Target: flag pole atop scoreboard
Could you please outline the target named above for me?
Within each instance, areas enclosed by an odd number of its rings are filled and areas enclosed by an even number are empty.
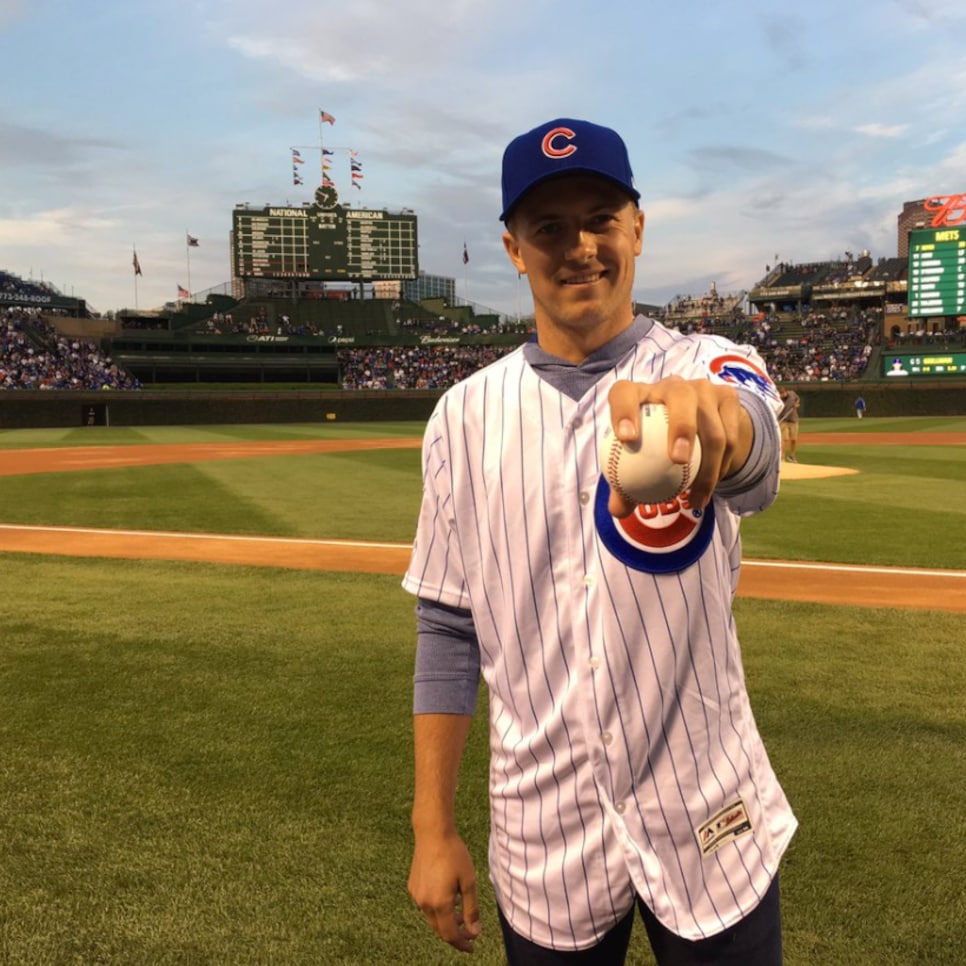
[[[323,110],[319,108],[319,145],[320,149],[321,183],[323,184],[327,181],[326,166],[326,155],[324,149],[323,127],[326,123],[334,125],[335,121],[335,117]]]

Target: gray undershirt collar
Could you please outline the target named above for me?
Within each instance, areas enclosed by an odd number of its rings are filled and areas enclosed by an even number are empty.
[[[523,348],[525,359],[535,372],[560,392],[574,400],[579,400],[604,374],[608,372],[644,337],[654,324],[653,320],[639,315],[630,326],[578,364],[554,356],[542,349],[537,342],[529,342]]]

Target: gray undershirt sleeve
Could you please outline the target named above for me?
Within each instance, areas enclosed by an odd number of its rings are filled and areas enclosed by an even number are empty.
[[[480,651],[472,616],[469,610],[447,606],[421,597],[416,607],[417,625],[417,645],[414,680],[414,714],[452,714],[471,715],[475,712],[480,676]]]
[[[739,401],[750,417],[754,430],[754,439],[750,453],[743,467],[727,479],[718,483],[715,493],[726,500],[730,498],[752,496],[752,501],[741,500],[741,504],[757,502],[755,489],[762,489],[761,497],[770,503],[767,494],[778,489],[771,481],[772,476],[777,479],[780,449],[780,436],[775,415],[768,402],[753,393],[739,390]]]

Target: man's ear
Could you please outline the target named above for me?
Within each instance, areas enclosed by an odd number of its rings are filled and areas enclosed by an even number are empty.
[[[503,233],[503,241],[507,254],[519,275],[526,274],[526,267],[520,253],[520,247],[512,233],[508,230]]]

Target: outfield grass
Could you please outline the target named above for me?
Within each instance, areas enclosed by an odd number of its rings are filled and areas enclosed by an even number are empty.
[[[412,538],[421,487],[418,449],[350,452],[108,469],[89,472],[0,477],[0,500],[3,522],[208,532],[408,542]],[[824,446],[812,442],[801,451],[802,461],[855,468],[859,474],[825,479],[784,481],[779,499],[769,512],[744,522],[744,553],[750,557],[966,569],[966,541],[954,536],[966,532],[966,446]],[[190,443],[265,440],[419,437],[423,427],[417,423],[390,423],[172,428],[35,430],[0,433],[0,453],[5,449],[103,444]],[[890,433],[927,430],[966,431],[966,419],[893,420],[819,420],[803,424],[805,432],[842,431],[841,426],[872,433],[877,425]]]
[[[194,564],[0,554],[0,962],[6,964],[359,964],[448,964],[466,961],[433,938],[405,895],[410,839],[413,602],[392,577]],[[962,880],[966,880],[966,714],[965,620],[961,615],[738,600],[736,610],[753,704],[769,753],[802,825],[782,868],[788,966],[900,966],[966,963]],[[410,539],[419,501],[419,453],[415,450],[296,457],[0,478],[1,521]],[[867,460],[859,476],[787,483],[775,508],[746,524],[746,552],[828,559],[928,560],[928,566],[961,566],[963,460],[957,451],[933,447],[872,452],[826,447],[822,456]],[[352,426],[0,432],[0,449],[102,442],[169,442],[352,434]],[[471,736],[460,786],[459,819],[483,881],[484,936],[471,963],[502,962],[491,892],[485,881],[487,754],[483,703]],[[368,436],[419,435],[419,426],[366,426]],[[652,963],[638,926],[628,966]],[[360,493],[360,472],[377,481],[378,500]]]

